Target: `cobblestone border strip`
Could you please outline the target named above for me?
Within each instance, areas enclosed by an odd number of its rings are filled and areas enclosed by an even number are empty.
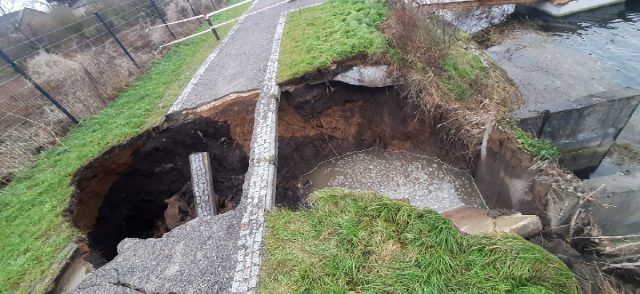
[[[216,202],[211,175],[211,167],[209,155],[205,152],[193,153],[189,157],[192,180],[192,185],[197,216],[202,217],[209,217],[217,215],[217,209],[214,203]]]
[[[169,110],[167,114],[171,114],[180,110],[186,98],[187,97],[213,60],[215,59],[221,49],[227,43],[230,38],[235,32],[239,26],[243,23],[249,13],[260,0],[255,0],[248,9],[244,12],[242,16],[227,35],[225,37],[218,45],[212,54],[209,55],[199,68],[193,75],[189,83],[183,90],[180,95],[176,100]]]
[[[240,238],[238,245],[237,262],[231,292],[236,293],[255,293],[257,288],[262,260],[265,225],[265,214],[273,208],[275,204],[276,172],[277,158],[277,115],[280,96],[280,89],[276,83],[281,42],[288,13],[319,4],[314,4],[281,13],[273,43],[272,50],[261,94],[256,106],[255,119],[251,149],[251,155],[250,164],[243,191],[243,201],[246,206],[240,228]]]

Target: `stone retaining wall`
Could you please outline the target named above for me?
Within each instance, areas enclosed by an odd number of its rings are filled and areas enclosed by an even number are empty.
[[[568,103],[551,105],[545,111],[533,116],[519,117],[519,126],[523,129],[532,133],[537,136],[553,143],[562,153],[560,160],[562,166],[573,171],[578,171],[598,166],[598,165],[627,123],[640,101],[640,91],[632,88],[626,88],[618,90],[604,92],[580,98]]]
[[[254,126],[249,166],[243,190],[242,202],[246,206],[240,227],[240,238],[238,242],[237,262],[231,292],[236,293],[254,293],[257,288],[262,259],[265,224],[265,213],[275,206],[275,199],[277,152],[277,119],[280,90],[276,83],[280,48],[285,23],[288,12],[283,12],[280,18],[274,40],[262,91],[256,106]]]

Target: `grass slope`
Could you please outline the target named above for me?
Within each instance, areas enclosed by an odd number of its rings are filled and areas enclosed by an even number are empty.
[[[265,262],[262,269],[259,293],[577,293],[576,283],[573,275],[562,262],[542,248],[532,244],[516,235],[494,234],[471,236],[462,236],[450,222],[432,210],[422,210],[372,193],[358,193],[337,189],[318,191],[311,198],[313,206],[310,210],[294,211],[278,208],[267,219]]]
[[[304,9],[289,14],[283,36],[279,66],[279,81],[283,81],[300,76],[308,72],[325,67],[341,59],[360,53],[377,54],[387,49],[387,41],[384,35],[377,30],[377,26],[383,22],[389,12],[383,0],[329,0],[321,5]]]
[[[15,180],[0,193],[0,293],[43,293],[47,282],[58,272],[54,265],[61,260],[61,251],[73,241],[77,234],[63,219],[63,211],[67,205],[71,191],[69,183],[74,172],[81,166],[97,156],[108,147],[122,142],[161,120],[164,114],[200,65],[218,44],[209,34],[181,43],[152,65],[149,71],[141,75],[119,95],[117,99],[101,112],[74,129],[62,140],[62,145],[44,152],[32,166],[20,172]],[[241,15],[251,4],[247,4],[214,17],[214,21],[221,22]],[[220,30],[221,35],[226,35],[231,28],[231,23]]]

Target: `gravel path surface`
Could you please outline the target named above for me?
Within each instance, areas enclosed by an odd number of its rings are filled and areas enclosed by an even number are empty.
[[[229,94],[260,89],[262,86],[271,52],[271,47],[278,22],[281,13],[315,3],[324,2],[320,0],[297,0],[293,1],[273,0],[258,0],[246,13],[258,12],[244,18],[228,36],[223,45],[205,62],[200,70],[172,107],[170,113],[191,108],[214,101]],[[273,8],[260,11],[269,7]]]

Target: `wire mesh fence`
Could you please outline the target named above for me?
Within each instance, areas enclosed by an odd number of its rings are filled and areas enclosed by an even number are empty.
[[[199,20],[182,23],[169,29],[146,30],[151,26],[187,18],[199,13],[214,10],[223,5],[223,0],[108,0],[94,2],[79,16],[72,13],[50,12],[51,17],[40,16],[37,23],[19,24],[28,28],[13,27],[18,33],[5,38],[13,42],[0,48],[6,58],[0,58],[0,187],[10,182],[16,171],[35,159],[40,152],[60,143],[60,139],[73,125],[72,117],[80,119],[87,118],[104,108],[117,94],[155,59],[163,54],[160,45],[189,34],[200,25]],[[34,34],[34,27],[42,31],[42,26],[46,27],[46,31],[40,34]],[[70,115],[65,115],[61,109],[67,110]],[[50,98],[59,104],[58,108]],[[44,91],[38,90],[38,84]]]

